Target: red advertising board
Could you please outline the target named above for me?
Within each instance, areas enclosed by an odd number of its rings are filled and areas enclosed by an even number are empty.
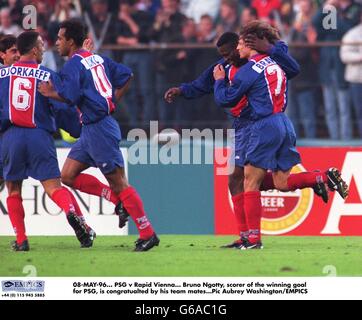
[[[275,190],[262,193],[262,203],[263,209],[262,230],[264,234],[285,235],[313,235],[317,236],[330,235],[362,235],[362,148],[348,147],[302,147],[298,149],[302,158],[302,164],[293,168],[293,172],[312,171],[318,169],[324,171],[331,167],[336,167],[341,170],[343,179],[350,185],[350,195],[345,201],[336,192],[330,192],[329,202],[325,204],[322,199],[314,195],[313,190],[309,188],[292,192],[284,193]],[[215,223],[215,234],[237,234],[231,199],[228,189],[228,179],[226,175],[219,175],[217,169],[226,165],[215,163],[214,177]],[[220,149],[215,152],[226,152]]]

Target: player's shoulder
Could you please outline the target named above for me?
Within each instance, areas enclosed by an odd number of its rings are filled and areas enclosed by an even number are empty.
[[[260,74],[264,72],[268,66],[273,65],[277,64],[276,63],[269,55],[263,54],[259,54],[251,58],[249,62],[249,67],[252,71],[257,73]]]

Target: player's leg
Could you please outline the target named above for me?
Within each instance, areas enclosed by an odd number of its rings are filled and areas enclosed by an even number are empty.
[[[2,137],[1,156],[3,160],[3,173],[8,193],[7,204],[9,216],[17,238],[17,240],[12,243],[12,248],[16,251],[28,251],[29,249],[28,239],[27,239],[24,219],[25,215],[21,197],[22,181],[27,178],[27,147],[25,139],[27,135],[27,131],[22,128],[13,126],[4,132]]]
[[[82,223],[84,223],[85,226],[88,232],[94,239],[96,236],[96,232],[88,225],[84,216],[74,195],[71,191],[69,193],[71,197],[74,206],[75,212],[75,214],[78,216]]]
[[[75,231],[76,235],[82,246],[87,247],[91,246],[93,240],[86,230],[85,226],[77,216],[75,213],[75,207],[69,190],[61,185],[59,167],[53,139],[51,135],[44,130],[38,129],[28,129],[27,134],[27,172],[29,176],[41,182],[47,195],[66,213],[68,221]],[[72,222],[76,219],[76,224]]]
[[[118,197],[113,193],[110,187],[104,184],[95,177],[89,174],[81,173],[85,170],[91,166],[87,163],[85,163],[68,157],[65,162],[61,172],[61,177],[62,183],[70,187],[81,191],[90,194],[105,198],[106,200],[110,201],[116,205],[119,203]]]
[[[25,213],[22,201],[21,191],[22,187],[22,181],[7,181],[6,184],[7,190],[8,190],[7,205],[9,217],[16,235],[16,241],[12,242],[11,246],[14,251],[29,251],[30,247],[26,233],[25,222]]]
[[[258,249],[262,248],[261,237],[261,221],[262,213],[261,198],[260,187],[265,176],[267,170],[259,168],[249,164],[244,167],[244,172],[245,176],[244,181],[244,208],[249,231],[248,242],[240,249]]]
[[[284,114],[280,114],[278,117],[280,122],[280,126],[284,129],[283,139],[281,144],[276,153],[277,155],[277,173],[273,175],[273,179],[276,189],[283,191],[293,191],[297,189],[309,188],[313,188],[317,196],[321,196],[324,202],[328,202],[328,193],[325,185],[328,180],[327,172],[313,171],[315,172],[305,172],[294,174],[290,174],[290,169],[292,168],[301,161],[300,156],[295,146],[296,144],[296,138],[294,129],[288,117]]]
[[[78,206],[74,197],[72,197],[71,192],[66,188],[62,186],[59,178],[54,178],[41,181],[42,186],[47,194],[57,205],[60,208],[66,213],[67,219],[70,225],[73,229],[82,247],[92,247],[95,234],[90,232],[90,230],[82,219],[75,213],[76,209],[74,208]]]
[[[129,215],[136,225],[140,236],[136,243],[135,251],[146,251],[159,244],[159,240],[144,210],[142,201],[135,188],[129,185],[125,175],[124,168],[118,166],[110,173],[104,173],[105,176],[114,194],[118,194],[118,196],[123,208],[123,212],[125,216]]]
[[[229,175],[228,180],[228,184],[232,199],[234,211],[234,214],[236,221],[238,232],[240,236],[238,239],[231,243],[223,246],[220,248],[238,248],[242,245],[244,241],[248,236],[248,228],[244,208],[244,189],[243,185],[244,181],[244,168],[239,166],[235,165],[234,171]]]

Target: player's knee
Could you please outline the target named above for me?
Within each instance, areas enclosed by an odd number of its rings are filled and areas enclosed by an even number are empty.
[[[74,181],[74,177],[71,176],[67,174],[62,172],[61,175],[61,182],[65,185],[71,187],[73,187]]]
[[[274,182],[275,188],[280,191],[288,191],[288,188],[287,181],[286,181],[283,179],[274,178],[273,180]]]
[[[235,195],[241,192],[243,192],[243,179],[239,179],[238,177],[234,177],[231,175],[230,177],[229,175],[228,185],[230,192],[233,195]]]
[[[255,191],[259,191],[261,183],[261,182],[253,177],[245,177],[244,180],[244,191],[247,192]]]

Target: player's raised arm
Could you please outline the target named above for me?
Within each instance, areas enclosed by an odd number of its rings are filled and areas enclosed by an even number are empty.
[[[285,72],[288,79],[291,79],[298,75],[300,71],[300,66],[294,58],[288,54],[288,47],[286,43],[282,41],[276,41],[274,45],[265,38],[259,38],[255,35],[249,35],[245,40],[245,44],[249,47],[259,52],[268,54],[283,70]]]

